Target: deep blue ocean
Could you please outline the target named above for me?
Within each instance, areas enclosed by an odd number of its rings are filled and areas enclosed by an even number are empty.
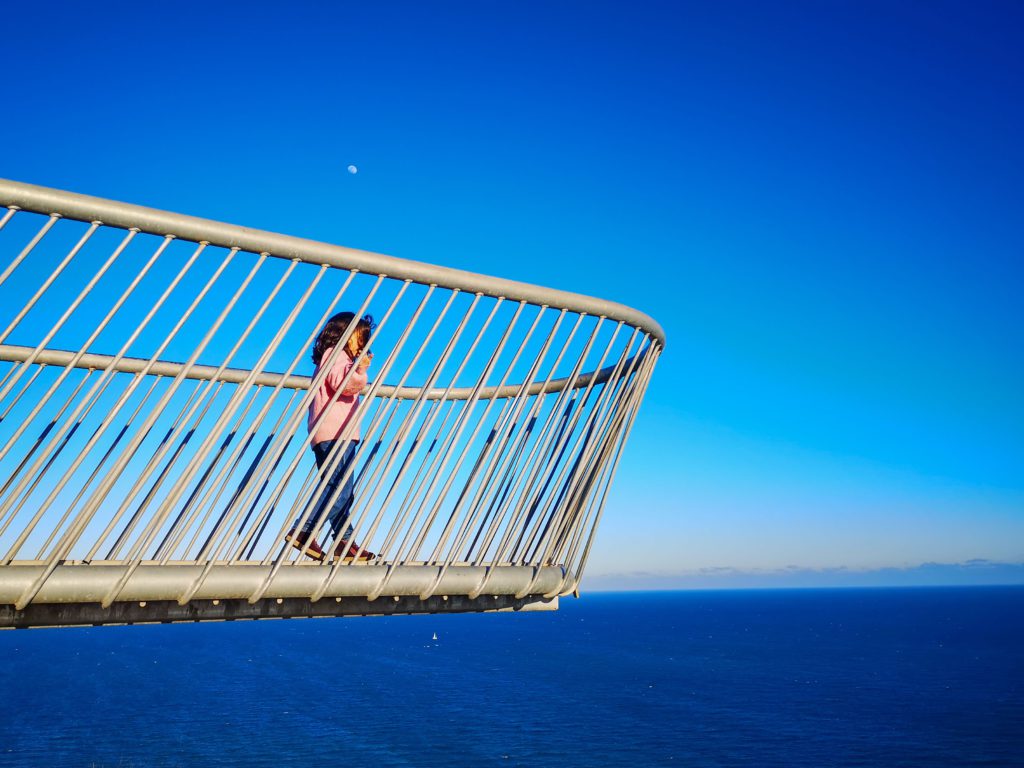
[[[563,600],[559,612],[306,620],[0,631],[0,766],[293,766],[326,765],[430,766],[1024,766],[1024,587],[590,594]]]

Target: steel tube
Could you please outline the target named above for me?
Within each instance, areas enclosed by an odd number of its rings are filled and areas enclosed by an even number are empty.
[[[49,219],[17,256],[0,275],[0,285],[2,285],[13,272],[32,251],[56,223],[62,217],[58,214],[50,214]],[[3,222],[5,225],[13,214],[12,210],[5,216]],[[0,188],[2,188],[2,180],[0,180]],[[0,192],[1,198],[4,192]]]
[[[0,206],[14,206],[39,213],[58,211],[66,218],[89,222],[98,220],[107,225],[125,229],[134,227],[144,232],[161,236],[170,234],[183,239],[256,253],[267,252],[277,256],[374,274],[381,274],[426,285],[435,284],[462,291],[539,305],[563,307],[573,312],[610,318],[647,331],[664,345],[664,333],[659,324],[647,315],[620,304],[583,295],[398,258],[134,205],[8,180],[0,179]]]
[[[126,576],[128,566],[121,564],[62,564],[51,573],[33,601],[45,604],[80,602],[96,603]],[[133,571],[121,590],[121,601],[175,600],[203,572],[203,567],[195,564],[156,565],[145,563]],[[258,564],[218,565],[213,567],[194,596],[195,600],[244,599],[269,578],[272,567]],[[280,568],[263,591],[266,598],[307,598],[322,582],[324,569],[314,564]],[[324,597],[365,596],[377,583],[384,568],[378,566],[360,566],[346,571],[343,578],[333,578],[324,591]],[[44,575],[44,565],[13,565],[0,570],[0,604],[10,604]],[[405,566],[396,569],[386,595],[416,596],[435,579],[439,568],[427,566]],[[513,595],[534,577],[534,568],[507,566],[496,570],[492,577],[490,594]],[[468,566],[449,568],[437,592],[452,595],[467,595],[480,580],[483,568]],[[547,591],[561,584],[562,568],[548,568],[543,571],[537,590]]]

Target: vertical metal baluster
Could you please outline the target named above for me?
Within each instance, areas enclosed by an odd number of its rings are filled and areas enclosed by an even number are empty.
[[[254,425],[250,429],[250,436],[255,433],[272,407],[278,394],[285,385],[286,381],[292,374],[316,336],[340,303],[356,275],[356,270],[350,270],[346,279],[340,289],[335,292],[335,297],[311,332],[306,338],[304,343],[274,388],[254,420]],[[249,496],[253,487],[258,487],[266,481],[260,479],[260,470],[266,467],[263,462],[267,451],[275,444],[273,440],[269,443],[265,444],[246,473],[242,483],[236,491],[221,516],[221,521],[225,520],[237,501],[243,495]],[[290,414],[296,392],[291,398],[271,430],[271,436],[276,437],[283,421]],[[235,462],[240,461],[244,451],[240,442],[235,450],[236,454]],[[253,477],[257,478],[251,486],[249,482]],[[209,540],[203,546],[204,551],[210,543]]]
[[[13,375],[16,369],[16,364],[12,363],[11,366],[0,380],[0,388],[2,388],[6,385],[8,381]],[[2,417],[0,417],[0,421],[2,421]]]
[[[223,439],[217,454],[212,460],[158,546],[154,558],[160,560],[165,565],[172,552],[176,549],[199,514],[203,505],[199,501],[201,492],[206,489],[202,497],[203,501],[219,486],[219,480],[227,469],[230,462],[226,462],[222,471],[209,485],[215,467],[219,465],[222,458],[237,435],[250,411],[263,389],[262,385],[256,385],[247,397],[247,401]],[[200,530],[205,521],[206,517],[200,524]]]
[[[238,535],[241,539],[237,550],[231,558],[232,562],[237,562],[243,560],[251,560],[270,519],[269,514],[261,519],[257,517],[250,524],[251,509],[238,525]],[[296,390],[286,406],[285,410],[282,414],[282,418],[290,411],[295,398],[300,392]],[[260,495],[257,495],[254,504],[259,502]],[[242,557],[247,547],[249,551]],[[315,470],[314,466],[311,471]]]
[[[476,294],[428,379],[399,429],[399,435],[395,450],[389,459],[390,466],[400,451],[405,439],[410,433],[424,402],[428,391],[445,367],[475,311],[481,298],[480,294]],[[330,567],[330,571],[312,595],[311,600],[319,600],[349,555],[356,561],[364,548],[353,549],[353,540],[348,540],[341,552],[337,554],[334,564]],[[425,419],[417,433],[416,441],[420,441],[424,435],[428,433],[431,425],[431,419]],[[350,523],[357,532],[362,522],[362,515],[354,512]],[[369,500],[364,504],[364,510],[371,508],[379,490],[379,486],[373,490]],[[405,461],[392,486],[397,486],[409,464]],[[339,487],[346,482],[354,467],[349,467],[339,482]],[[429,416],[436,416],[437,410],[432,410]],[[386,477],[390,468],[381,476]],[[450,306],[453,295],[445,309]],[[333,496],[327,506],[334,502]]]
[[[234,415],[246,390],[272,355],[326,269],[322,267],[317,277],[294,308],[288,319],[281,327],[243,383],[237,386],[201,445],[184,470],[169,490],[165,499],[157,509],[129,557],[135,560],[119,583],[121,587],[139,565],[144,552],[158,532],[160,527],[208,455],[225,423]],[[293,259],[288,268],[278,281],[213,376],[220,376],[284,285],[299,262]],[[103,601],[103,605],[110,605],[120,590],[116,586]],[[196,423],[203,421],[201,415]],[[270,256],[264,252],[261,257]],[[209,400],[211,404],[216,395]]]
[[[362,437],[352,463],[355,467],[367,461],[368,448],[382,421],[385,425],[377,440],[387,435],[393,418],[399,411],[393,405],[399,392],[425,347],[425,343],[420,345],[411,365],[407,366],[398,383],[392,388],[391,393],[381,404]],[[382,368],[363,400],[368,403],[375,398],[390,370],[418,324],[425,308],[436,287],[431,285],[414,312],[409,324],[390,350]],[[328,466],[319,474],[311,494],[307,497],[301,496],[296,508],[302,508],[305,514],[311,514],[311,509],[306,506],[321,498],[341,453],[337,456],[329,457]],[[378,472],[385,465],[383,456],[372,472],[367,465],[360,474],[359,480],[364,486],[364,495],[368,487],[373,488],[377,486]],[[451,303],[451,298],[437,319],[427,337],[429,341]],[[314,524],[314,535],[319,524]],[[327,504],[329,510],[332,504]]]
[[[88,229],[60,263],[51,273],[34,295],[30,298],[4,331],[0,333],[0,343],[4,342],[13,330],[36,304],[39,299],[80,251],[101,225],[94,221]]]
[[[2,285],[10,275],[34,249],[61,217],[60,214],[54,213],[49,216],[47,221],[32,239],[4,271],[0,275],[0,285]],[[12,207],[3,219],[4,226],[9,221],[16,209]],[[0,394],[1,400],[4,394]]]
[[[150,432],[152,428],[185,380],[187,374],[231,308],[229,304],[186,364],[180,370],[116,461],[113,467],[89,498],[78,516],[79,534],[85,527]],[[142,370],[136,374],[83,452],[83,457],[105,433],[135,390],[148,374],[160,356],[220,277],[237,252],[232,249],[183,314]],[[204,401],[204,394],[214,384],[211,380],[205,387],[201,384],[196,386],[165,438],[159,445],[169,447],[173,442],[179,426],[190,418],[191,414]],[[96,551],[127,509],[131,497],[124,500],[98,541],[93,544],[92,551]],[[162,295],[160,305],[164,301],[206,246],[201,244],[179,273],[175,281]],[[140,487],[152,472],[162,457],[161,453],[152,459],[143,477],[137,480],[135,488]],[[137,331],[122,347],[115,360],[120,359],[137,336]],[[245,289],[247,282],[236,292],[232,300],[232,305]],[[81,459],[62,480],[66,482]],[[143,323],[147,323],[157,308],[153,309]],[[252,279],[258,266],[248,276],[247,281]],[[112,371],[113,361],[108,367],[106,373]],[[113,556],[116,546],[107,556]]]
[[[521,314],[524,304],[521,302],[487,363],[466,403],[454,433],[440,453],[443,457],[438,468],[432,472],[436,482],[445,472],[447,464],[453,453],[457,454],[456,464],[447,475],[447,479],[438,494],[433,509],[428,517],[431,525],[443,504],[476,436],[486,420],[494,401],[490,399],[481,416],[475,420],[477,424],[472,431],[463,450],[455,451],[462,433],[470,419],[484,387],[506,345],[511,334]],[[432,554],[427,561],[436,564],[453,522],[459,510],[454,506],[452,511]],[[414,546],[415,553],[421,548],[425,539],[426,528],[422,528],[418,543]],[[506,366],[505,374],[500,379],[499,386],[504,386],[512,366]],[[425,500],[432,494],[428,489]]]
[[[492,464],[487,460],[499,431],[499,427],[513,407],[513,400],[505,400],[489,435],[485,441],[465,483],[453,510],[453,515],[457,515],[462,508],[478,475],[484,471],[478,490],[482,490],[487,474],[486,470]],[[483,425],[493,404],[500,399],[498,393],[506,386],[508,377],[511,375],[523,352],[529,344],[541,318],[542,312],[538,312],[526,335],[507,366],[504,374],[479,421],[479,426]],[[454,553],[464,546],[466,537],[478,518],[479,509],[473,502],[467,506],[467,515],[462,527],[454,542],[449,557],[454,558]],[[468,442],[471,446],[474,438]]]
[[[468,450],[475,440],[489,413],[495,402],[495,398],[490,398],[481,416],[476,420],[476,424],[467,442],[465,450],[459,453],[455,466],[451,470],[431,513],[431,518],[437,514],[468,454]],[[468,415],[477,401],[489,375],[502,352],[524,306],[521,302],[506,332],[499,343],[467,404],[466,414]],[[462,498],[456,503],[428,562],[436,565],[460,512]],[[422,600],[429,599],[452,563],[460,535],[456,535],[456,540],[450,549],[434,582],[419,595]],[[518,358],[518,353],[506,368],[498,386],[503,387]],[[462,526],[467,526],[471,515],[468,514]],[[445,466],[443,462],[437,474],[444,472]],[[458,438],[457,434],[451,445],[457,444]],[[451,451],[446,451],[446,461]]]
[[[441,402],[447,401],[450,390],[454,387],[479,344],[504,300],[500,298],[492,308],[484,323],[451,379],[449,386],[442,397]],[[424,502],[431,495],[439,479],[437,465],[440,460],[442,469],[447,460],[446,450],[440,450],[432,460],[428,475],[431,479],[424,496]],[[457,437],[461,432],[462,427],[469,412],[468,406],[464,406],[453,426],[452,433]],[[418,550],[436,511],[427,516],[426,527],[421,528],[412,548],[413,555]],[[445,443],[450,439],[446,436]],[[488,365],[487,372],[491,369]],[[399,551],[398,557],[402,557]]]
[[[238,387],[211,431],[186,469],[186,475],[175,484],[166,502],[156,510],[131,555],[133,561],[125,573],[104,597],[101,605],[106,608],[114,601],[130,577],[141,563],[145,551],[189,482],[216,441],[216,435],[225,423],[236,411],[240,402],[241,392],[251,384],[259,368],[266,364],[289,328],[314,287],[315,283],[308,290],[287,321],[279,330],[271,344],[257,362],[256,368],[250,371],[245,381]],[[275,298],[299,262],[294,259],[253,317],[214,375],[220,376]],[[254,276],[262,263],[270,254],[261,252],[259,260],[250,275]],[[234,302],[230,302],[215,325],[214,330],[232,309]],[[248,278],[236,295],[240,296],[248,283]],[[200,349],[206,345],[204,340]]]
[[[169,494],[165,505],[168,509],[172,508],[188,484],[206,460],[228,422],[235,414],[259,373],[263,371],[308,300],[311,294],[328,268],[323,265],[317,275],[305,290],[243,381],[236,386],[229,401],[223,408],[204,441]],[[231,361],[251,330],[256,325],[275,298],[299,262],[294,259],[285,273],[254,317],[250,325],[227,356],[224,367]]]
[[[476,309],[480,299],[480,295],[475,295],[470,306],[459,323],[458,327],[431,371],[400,426],[381,475],[382,478],[388,476],[397,457],[401,454],[406,441],[418,419],[430,390],[443,370]],[[416,433],[412,446],[404,458],[396,476],[381,506],[386,508],[392,495],[397,489],[422,441],[424,435],[428,434],[441,403],[429,410]],[[454,300],[457,294],[454,290],[409,369],[413,367]],[[349,550],[351,542],[349,542],[318,591],[320,595],[334,577],[346,554],[350,554]],[[373,489],[369,498],[365,503],[366,508],[372,508],[381,485],[377,484]]]
[[[433,437],[430,441],[425,454],[409,483],[409,489],[405,498],[399,503],[397,512],[379,550],[380,553],[386,553],[391,549],[398,531],[408,518],[407,514],[413,508],[435,459],[448,433],[450,419],[454,415],[456,401],[452,400],[445,403],[435,400],[426,407],[430,410],[447,408],[437,427]],[[390,497],[385,497],[379,508],[378,515],[374,522],[381,519],[390,505]],[[371,487],[377,487],[377,483],[371,483]]]
[[[585,443],[579,448],[571,476],[558,483],[561,490],[553,500],[553,506],[543,537],[547,538],[557,531],[549,544],[538,543],[536,553],[542,563],[554,562],[558,552],[580,522],[580,511],[586,506],[587,497],[593,490],[596,479],[603,470],[606,444],[614,442],[621,420],[624,405],[631,393],[629,386],[639,367],[643,343],[643,339],[627,372],[620,379],[622,364],[631,346],[627,346],[608,381],[585,429],[577,439],[577,446],[582,438]],[[566,523],[565,516],[574,510],[576,514]],[[634,336],[640,332],[635,329]]]
[[[486,523],[486,515],[481,515],[484,505],[477,504],[477,500],[489,485],[499,457],[507,446],[507,437],[502,428],[516,404],[515,398],[503,397],[494,399],[503,403],[482,446],[456,504],[457,509],[464,506],[471,511],[472,519],[467,522],[464,532],[459,536],[459,547],[466,547],[466,540],[472,532],[475,541],[464,550],[463,562],[471,562],[471,552]]]
[[[388,563],[385,575],[374,589],[370,592],[368,599],[373,600],[380,596],[396,572],[396,567],[407,564],[410,558],[410,554],[406,552],[406,548],[419,520],[420,513],[418,512],[408,526],[402,541],[397,548],[395,557],[392,562]],[[520,394],[527,391],[531,380],[537,368],[543,359],[560,325],[565,313],[561,312],[548,338],[543,346],[541,354],[532,366],[521,387]],[[412,508],[412,504],[408,504],[402,520],[402,526],[405,526],[405,519]]]
[[[20,370],[22,372],[28,369],[46,346],[59,331],[134,238],[139,230],[130,230],[118,247],[95,274],[75,300],[71,304],[41,341],[22,363]],[[127,297],[127,292],[112,311],[104,318],[91,336],[42,398],[28,418],[30,421],[38,413],[70,372],[85,353],[89,346],[110,321],[116,311]],[[5,447],[0,448],[0,461],[5,456],[12,445],[20,436],[23,430],[18,430]],[[8,385],[8,389],[14,385],[20,376],[20,372]],[[0,402],[6,397],[7,391],[0,391]]]
[[[65,422],[60,426],[20,481],[9,499],[0,506],[1,519],[12,502],[22,491],[32,476],[50,456],[53,451],[55,457],[67,442],[61,442],[64,436],[80,419],[102,393],[114,367],[128,345],[109,365]],[[63,369],[44,397],[36,406],[9,442],[0,452],[0,461],[23,433],[60,384],[70,373],[85,354],[87,350],[121,307],[170,242],[169,236],[163,242],[90,336],[86,342]],[[31,522],[29,527],[34,527],[88,454],[95,442],[106,428],[102,426],[74,460],[73,467],[66,472]],[[136,230],[129,233],[76,300],[72,307],[52,329],[48,338],[55,334],[66,319],[123,251],[135,235]],[[42,349],[40,344],[28,358],[33,360]],[[24,541],[26,531],[19,540]]]
[[[11,473],[0,490],[0,497],[2,497],[26,464],[30,461],[35,450],[43,441],[55,422],[59,420],[65,409],[69,407],[81,389],[91,376],[93,370],[89,370],[75,388],[62,407],[37,439],[32,448],[22,459],[18,465]],[[14,506],[9,517],[0,527],[0,537],[4,534],[9,524],[17,516],[22,504]],[[23,499],[30,497],[36,486],[38,479],[23,495]]]
[[[47,366],[44,364],[36,364],[36,369],[33,374],[25,384],[0,416],[0,422],[6,420],[10,413],[20,400],[25,393],[29,390],[34,382]],[[12,368],[12,373],[18,369]]]
[[[518,558],[521,563],[526,564],[526,554],[534,545],[536,538],[541,537],[538,547],[540,558],[536,564],[551,564],[552,552],[550,546],[545,547],[545,543],[551,535],[561,524],[558,505],[553,504],[555,497],[551,497],[545,504]],[[619,390],[615,380],[611,379],[602,392],[600,397],[588,417],[569,454],[574,454],[584,434],[590,435],[595,428],[599,426],[598,434],[602,433],[606,424],[605,416],[613,415],[613,409],[605,409],[605,403],[613,403],[614,395]],[[567,492],[560,507],[564,510],[571,501],[581,475],[565,478],[570,464],[564,463],[554,486],[559,487],[565,484]],[[582,464],[586,470],[588,464],[583,461],[588,454],[585,449],[575,464],[574,471],[578,471]],[[638,358],[634,358],[631,369],[622,382],[624,388],[633,375]],[[628,346],[618,360],[616,372],[620,371],[629,349]],[[599,444],[598,440],[593,440],[591,444]],[[634,329],[634,336],[638,333]],[[569,433],[574,429],[574,424]]]
[[[0,221],[0,232],[2,230],[20,208],[17,206],[8,206],[8,210],[7,212]]]
[[[625,425],[612,459],[607,481],[600,502],[596,508],[597,510],[594,521],[590,529],[591,535],[588,540],[573,579],[577,586],[589,556],[593,540],[593,533],[597,528],[603,514],[606,494],[612,483],[617,470],[622,451],[631,430],[646,388],[658,356],[656,351],[651,357],[650,362],[634,391],[633,402],[627,411]],[[559,594],[567,588],[567,576],[557,590]]]
[[[84,483],[76,496],[67,506],[66,515],[76,507],[82,497],[99,475],[106,461],[113,453],[123,437],[128,433],[129,429],[137,416],[141,412],[163,377],[157,375],[149,388],[129,417],[126,423],[121,429],[110,446]],[[93,558],[95,551],[91,551],[84,559],[90,562]],[[52,534],[44,546],[44,548],[49,546],[52,540]],[[39,556],[42,557],[42,549]]]
[[[511,481],[510,473],[518,462],[519,455],[529,439],[531,430],[530,425],[541,402],[542,394],[530,395],[531,386],[543,364],[566,315],[567,310],[561,310],[551,331],[513,400],[513,406],[504,425],[498,425],[499,446],[493,454],[483,481],[474,498],[473,505],[486,508],[481,525],[485,524],[498,502],[501,488]],[[554,376],[561,359],[575,335],[583,318],[578,316],[569,336],[541,385],[541,391],[547,388]],[[473,564],[479,566],[497,529],[500,516],[495,514],[484,536],[481,554]],[[500,478],[491,502],[485,505],[482,500],[492,493],[491,488],[496,478]],[[523,426],[518,429],[520,419],[523,419]],[[475,540],[470,548],[477,544]]]
[[[74,354],[45,395],[22,424],[6,447],[0,451],[0,461],[8,449],[13,445],[57,389],[62,381],[68,376],[86,352],[165,250],[172,238],[167,237],[126,289],[112,308],[92,333],[80,350]],[[110,374],[116,362],[116,358],[109,365],[66,421],[58,427],[56,432],[15,489],[12,499],[22,491],[31,477],[49,457],[48,468],[67,444],[65,434],[82,420],[104,391],[111,378]],[[131,231],[115,252],[106,262],[90,284],[94,285],[117,258],[134,236]],[[4,515],[10,502],[0,505],[0,518]],[[81,301],[91,288],[87,288],[76,301]],[[42,347],[35,348],[30,358],[38,355]],[[79,464],[88,452],[88,446],[79,457]],[[51,332],[51,337],[62,324],[62,319]],[[36,516],[31,525],[34,526],[42,514]],[[70,475],[66,473],[65,482]]]
[[[318,373],[297,410],[288,421],[288,426],[282,436],[274,463],[267,477],[271,476],[284,454],[290,447],[295,436],[304,411],[313,400],[318,386],[326,377],[328,372],[341,352],[342,345],[340,343],[332,352],[326,365]],[[264,505],[266,512],[270,514],[284,490],[288,485],[302,456],[301,450],[295,454],[278,486]],[[359,320],[365,313],[384,280],[384,275],[379,277],[348,325],[340,338],[347,338],[354,330]],[[354,360],[350,370],[340,383],[337,391],[329,402],[328,407],[337,401],[369,348],[369,346]],[[226,524],[211,537],[211,542],[216,540],[221,530],[228,531],[233,527],[240,512],[240,507]],[[389,315],[407,286],[403,286],[400,293],[392,302],[387,314]],[[194,591],[210,571],[207,567],[190,592]],[[326,416],[326,409],[313,428],[316,429]],[[219,553],[224,545],[222,540],[216,545],[215,553]],[[281,551],[285,552],[288,545],[282,541]],[[208,549],[200,553],[200,558],[208,555]],[[217,555],[208,559],[211,564]]]
[[[522,472],[508,494],[505,504],[509,504],[519,496],[518,500],[511,506],[509,521],[496,554],[496,560],[501,560],[503,554],[511,541],[524,508],[524,495],[533,482],[539,469],[536,457],[544,454],[554,434],[554,426],[563,405],[573,394],[575,382],[579,377],[583,362],[596,339],[601,324],[597,323],[587,341],[583,352],[573,367],[564,387],[559,392],[544,424],[539,431],[537,439],[522,465],[530,470]],[[534,413],[539,410],[540,395]],[[503,509],[499,511],[499,517],[504,517]]]
[[[561,462],[566,454],[572,455],[582,436],[597,417],[602,398],[611,391],[606,387],[585,421],[581,434],[576,436],[573,448],[569,448],[570,441],[582,414],[586,409],[597,378],[596,374],[588,382],[579,398],[579,404],[552,445],[548,455],[543,463],[551,468],[547,480],[537,492],[533,493],[532,488],[523,495],[535,497],[534,509],[527,515],[520,533],[520,539],[512,549],[513,553],[518,549],[526,530],[533,518],[537,521],[532,532],[526,539],[526,546],[521,552],[525,553],[530,547],[539,530],[541,521],[547,517],[553,498],[544,499],[546,489],[560,464],[561,468],[554,483],[554,487],[560,487],[568,470],[569,464]],[[621,321],[616,327],[611,338],[594,370],[598,371],[602,370],[622,326]],[[525,562],[525,558],[519,558],[520,562]],[[513,560],[518,559],[513,554]]]
[[[107,476],[90,498],[69,529],[58,544],[43,573],[38,576],[20,597],[16,605],[22,610],[30,601],[53,571],[59,561],[74,544],[140,444],[142,439],[136,436],[124,450]],[[262,264],[262,258],[250,273],[180,372],[175,378],[162,398],[141,428],[141,433],[145,434],[158,417],[210,340]],[[102,436],[110,422],[109,418],[100,428],[40,510],[40,514],[49,506],[95,442]],[[234,257],[238,249],[232,249],[201,293],[186,312],[187,317]],[[159,354],[184,322],[183,318],[162,345]],[[115,409],[112,418],[124,403],[125,394]],[[148,373],[150,365],[139,375]]]
[[[160,490],[164,480],[170,475],[179,456],[183,453],[217,399],[225,383],[212,378],[205,387],[197,388],[193,404],[186,409],[169,432],[168,438],[161,443],[153,459],[147,462],[146,476],[134,485],[122,501],[122,507],[127,510],[166,456],[166,461],[147,491],[142,497],[125,527],[121,531],[108,558],[131,560],[141,557],[147,545],[149,535],[160,518],[159,511],[164,508],[164,504],[158,504],[138,538],[131,544],[131,536],[137,525],[146,519],[147,509]],[[176,449],[167,456],[168,452],[176,442]],[[120,555],[121,548],[125,548],[125,555]],[[186,428],[190,420],[191,426]]]
[[[311,402],[317,389],[342,351],[338,344],[320,371],[314,376],[309,389],[294,413],[288,418],[276,445],[264,457],[264,469],[259,478],[237,499],[248,499],[260,484],[272,476],[291,444],[303,414]],[[342,335],[342,339],[351,334],[385,279],[385,275],[379,275],[372,288]],[[214,560],[210,557],[205,563],[203,571],[178,599],[180,605],[186,604],[200,587],[210,573]],[[301,453],[296,453],[279,484],[280,489],[287,485],[301,457]],[[365,349],[353,363],[352,369],[340,384],[333,403],[347,384],[358,363],[365,355]],[[283,560],[287,544],[282,543],[276,565],[263,587],[264,590]],[[263,505],[261,514],[271,512],[278,491]],[[219,533],[216,529],[210,538],[211,546]],[[199,560],[207,556],[208,548],[199,553]],[[326,410],[314,426],[318,426],[326,414]],[[237,519],[237,511],[229,520]],[[228,520],[229,508],[223,519]],[[231,526],[234,522],[226,522],[227,527]]]
[[[67,420],[72,423],[79,419],[84,409],[87,411],[104,390],[111,379],[117,365],[134,342],[195,262],[207,245],[201,244],[151,308],[147,315],[135,329],[132,335],[106,367],[101,376],[86,395],[79,407]],[[197,300],[181,320],[169,337],[151,359],[149,365],[142,371],[136,374],[133,383],[113,410],[115,414],[137,385],[143,380],[166,346],[198,302]],[[157,257],[173,237],[167,235],[165,242],[157,252]],[[69,369],[80,356],[75,356],[67,368]],[[61,436],[59,432],[51,448]]]
[[[282,424],[293,414],[293,407],[302,390],[294,390],[277,417],[262,445],[236,485],[234,491],[196,554],[190,555],[201,531],[197,530],[185,551],[185,557],[196,563],[208,563],[218,558],[208,556],[215,546],[217,533],[226,527],[235,527],[232,521],[245,510],[245,517],[239,525],[240,534],[269,485],[269,480],[276,470],[281,456],[272,464],[262,480],[252,481],[258,469],[263,467],[262,461],[282,428]],[[229,486],[231,476],[240,464],[244,455],[243,449],[234,460],[232,472],[225,476],[215,497],[206,505],[208,510],[204,517],[204,523],[216,507],[223,492]],[[280,390],[273,392],[250,427],[248,441],[258,432]],[[245,494],[252,494],[255,488],[255,494],[247,504],[241,505],[235,502]],[[249,540],[248,535],[241,546],[245,546]],[[253,526],[259,527],[258,517]]]
[[[624,404],[625,408],[617,413],[613,426],[613,436],[601,447],[598,466],[595,471],[592,489],[583,505],[583,512],[575,523],[566,540],[569,546],[565,556],[554,561],[563,563],[564,574],[560,584],[549,595],[561,593],[572,576],[576,559],[585,533],[588,529],[593,530],[590,525],[595,511],[603,507],[610,467],[610,459],[617,454],[624,444],[620,441],[623,436],[622,429],[628,415],[628,406],[635,400],[631,391]]]
[[[399,304],[408,287],[409,283],[405,281],[383,317],[377,327],[378,334],[387,324],[395,307]],[[223,528],[224,534],[224,538],[217,547],[214,554],[213,559],[217,559],[228,543],[227,535],[234,526],[234,521],[230,525]],[[283,490],[284,484],[281,485]]]
[[[507,475],[507,487],[503,481],[496,490],[497,493],[505,485],[505,490],[496,495],[494,501],[495,507],[492,521],[481,545],[480,553],[474,566],[481,564],[504,520],[507,507],[514,495],[513,491],[529,466],[530,458],[523,465],[523,471],[519,471],[519,461],[529,441],[533,423],[541,409],[545,393],[584,319],[584,315],[579,314],[568,337],[562,346],[528,412],[524,424],[514,442],[512,449],[503,462],[505,468],[498,473]],[[486,566],[484,575],[480,583],[470,594],[470,598],[475,598],[485,590],[500,559],[501,542],[490,564]],[[559,410],[563,395],[571,389],[572,377],[569,378],[553,406],[548,418],[539,433],[531,451],[531,457],[541,444],[546,425]],[[507,526],[502,542],[508,537],[511,526],[511,521]]]
[[[583,450],[575,454],[568,476],[553,489],[542,515],[538,516],[528,539],[516,557],[523,563],[553,564],[559,562],[557,558],[567,538],[579,523],[580,515],[593,488],[593,480],[601,472],[602,448],[607,441],[614,439],[617,422],[616,411],[611,410],[611,420],[589,414],[584,433],[586,444]],[[622,389],[616,388],[616,393],[622,393]],[[621,404],[614,401],[613,408]]]
[[[174,441],[174,436],[192,405],[203,400],[205,395],[217,383],[210,381],[197,381],[176,416],[159,441],[157,446]],[[93,559],[117,526],[129,505],[125,503],[111,517],[102,531],[92,544],[85,559],[89,560]],[[126,540],[129,530],[133,528],[137,518],[135,514],[108,549],[102,560],[120,559],[120,551]],[[116,451],[119,440],[114,440],[99,464],[104,464]],[[138,445],[143,445],[156,425],[152,425],[141,431],[142,437]],[[88,492],[91,482],[82,487],[75,499],[75,504]],[[154,383],[143,400],[143,404],[148,401],[149,394],[155,391],[156,384]],[[94,472],[98,474],[99,465]],[[138,455],[138,448],[134,453]]]

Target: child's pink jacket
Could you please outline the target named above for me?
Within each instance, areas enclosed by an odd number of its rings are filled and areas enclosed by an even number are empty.
[[[358,394],[367,384],[367,374],[365,369],[353,371],[344,389],[335,402],[328,406],[331,400],[353,365],[353,359],[344,348],[338,355],[331,369],[318,388],[310,406],[307,427],[311,435],[310,443],[314,445],[325,441],[339,439],[360,440],[360,418],[356,415],[360,401]],[[333,352],[333,347],[323,352],[321,364],[325,364]],[[317,429],[313,431],[317,420],[326,407],[327,413]],[[321,370],[318,364],[317,373]]]

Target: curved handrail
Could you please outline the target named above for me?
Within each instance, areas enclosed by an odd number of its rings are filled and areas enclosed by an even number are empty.
[[[129,357],[116,358],[109,355],[93,353],[80,354],[64,350],[46,349],[36,352],[34,348],[18,345],[0,344],[0,362],[23,362],[32,358],[35,364],[91,370],[109,370],[120,373],[139,373],[145,371],[154,376],[174,377],[183,373],[185,379],[240,384],[247,381],[254,386],[277,387],[294,390],[309,390],[313,377],[266,372],[253,375],[250,370],[238,368],[222,368],[206,365],[187,366],[183,363],[168,361],[152,362],[146,359]],[[611,364],[595,372],[531,383],[524,391],[522,383],[482,387],[427,388],[368,383],[360,393],[377,398],[415,399],[421,396],[426,400],[466,400],[472,397],[481,400],[495,399],[560,392],[564,389],[583,389],[589,386],[605,383],[617,367]],[[649,349],[625,360],[625,366],[638,365],[651,351]]]
[[[558,306],[572,311],[621,321],[648,333],[664,347],[665,335],[660,325],[650,316],[622,304],[576,293],[325,243],[71,192],[0,178],[0,206],[48,214],[57,210],[60,216],[86,222],[98,222],[121,229],[131,229],[162,237],[171,236],[223,247],[383,275],[426,285],[443,285],[449,288],[543,306]]]

